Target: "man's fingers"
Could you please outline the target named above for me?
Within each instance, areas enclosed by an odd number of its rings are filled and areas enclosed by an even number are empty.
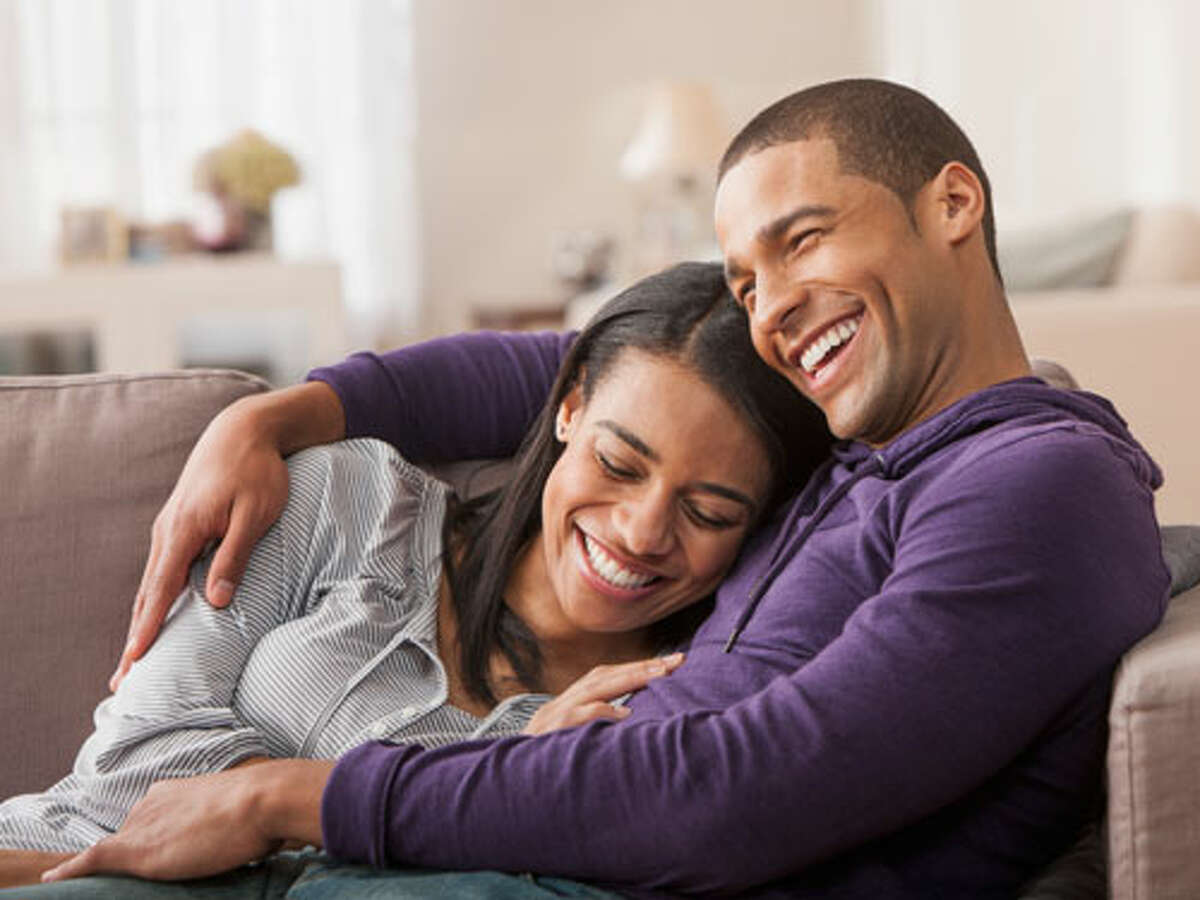
[[[158,629],[167,612],[186,584],[190,567],[212,538],[219,537],[219,532],[203,531],[195,527],[171,526],[161,540],[162,550],[158,555],[157,564],[152,574],[140,621],[135,627],[136,659],[141,656],[157,636]],[[223,523],[217,523],[215,527],[223,527]]]
[[[110,690],[115,691],[133,663],[143,655],[155,639],[172,604],[185,585],[190,565],[203,549],[208,538],[193,530],[161,529],[155,525],[150,554],[135,603],[127,640],[117,667],[109,683]]]
[[[206,586],[206,598],[214,607],[225,607],[231,602],[236,585],[240,582],[254,547],[263,532],[248,512],[245,504],[239,504],[234,507],[228,528],[215,553],[209,571]]]

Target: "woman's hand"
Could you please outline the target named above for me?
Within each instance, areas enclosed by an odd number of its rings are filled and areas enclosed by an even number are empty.
[[[263,858],[290,839],[320,844],[320,798],[334,763],[320,760],[272,760],[204,776],[157,782],[133,808],[119,831],[43,874],[42,881],[55,881],[95,874],[127,874],[155,880],[178,880],[213,876]]]
[[[185,586],[189,567],[211,541],[219,541],[204,588],[208,601],[219,608],[229,604],[255,544],[280,515],[289,495],[285,455],[303,447],[336,440],[344,434],[344,418],[339,399],[326,384],[314,382],[237,401],[213,419],[190,454],[176,486],[154,522],[150,552],[135,601],[126,647],[108,686],[114,691],[134,661],[151,646],[171,605]]]
[[[675,670],[684,660],[683,653],[674,653],[664,657],[619,664],[598,666],[577,680],[567,689],[539,709],[522,732],[534,735],[577,726],[598,719],[618,720],[626,718],[631,712],[627,707],[614,705],[611,701],[644,686],[653,679],[664,676]]]
[[[43,872],[71,857],[71,853],[56,853],[27,850],[0,849],[0,888],[26,886],[38,883]]]

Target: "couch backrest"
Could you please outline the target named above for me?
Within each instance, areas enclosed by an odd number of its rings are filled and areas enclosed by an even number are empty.
[[[168,494],[194,442],[208,421],[232,400],[268,387],[262,380],[236,372],[195,370],[152,375],[0,378],[0,614],[0,732],[1,736],[0,798],[45,787],[69,771],[75,750],[91,730],[90,711],[107,692],[105,685],[119,655],[148,547],[152,521]]]

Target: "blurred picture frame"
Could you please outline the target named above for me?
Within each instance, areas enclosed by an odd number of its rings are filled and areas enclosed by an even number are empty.
[[[66,206],[61,211],[60,258],[63,265],[103,262],[120,262],[128,257],[128,230],[122,218],[114,208],[105,206]]]

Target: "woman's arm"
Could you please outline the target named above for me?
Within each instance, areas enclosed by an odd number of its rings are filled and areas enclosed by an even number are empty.
[[[0,850],[0,889],[34,884],[38,882],[42,874],[71,858],[73,854],[26,850]]]
[[[310,587],[332,555],[324,545],[334,541],[326,500],[333,466],[329,452],[296,457],[290,466],[297,486],[279,522],[257,546],[235,600],[228,609],[215,609],[199,598],[208,562],[198,564],[191,573],[189,587],[175,606],[159,643],[133,668],[116,693],[100,704],[95,713],[95,730],[80,749],[71,774],[43,794],[17,797],[0,806],[0,845],[47,850],[78,850],[118,829],[131,807],[156,781],[224,770],[248,759],[289,753],[293,748],[268,737],[242,717],[234,702],[244,668],[263,636],[282,623],[304,616],[319,600]],[[323,546],[314,550],[318,530]]]
[[[282,457],[296,450],[346,437],[375,437],[392,443],[406,457],[415,461],[507,456],[512,453],[542,406],[574,335],[481,332],[431,341],[385,354],[356,354],[338,365],[314,370],[306,384],[238,401],[212,421],[193,451],[176,486],[153,526],[151,549],[135,603],[127,644],[109,685],[114,688],[153,641],[171,604],[183,587],[188,567],[209,541],[220,540],[203,593],[217,607],[228,603],[254,545],[282,510],[289,490]]]

